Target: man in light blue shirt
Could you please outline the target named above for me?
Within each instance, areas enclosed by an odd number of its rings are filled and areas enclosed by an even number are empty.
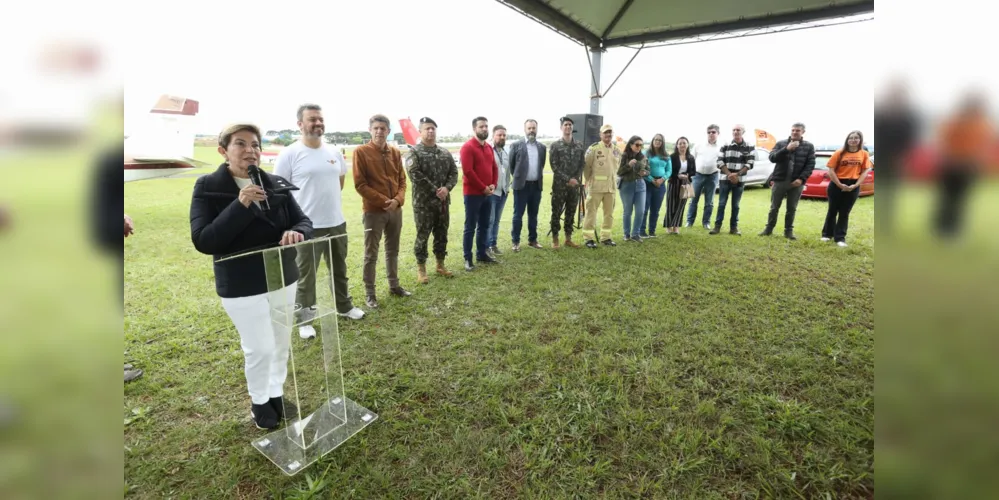
[[[502,125],[496,125],[493,129],[493,149],[499,173],[496,188],[491,197],[492,209],[488,234],[488,252],[492,253],[494,258],[502,253],[498,248],[497,243],[499,225],[512,182],[510,168],[509,155],[506,149],[506,128]]]
[[[513,226],[511,234],[514,252],[518,252],[520,248],[520,237],[523,224],[523,215],[526,208],[528,215],[528,226],[529,246],[539,249],[544,248],[538,241],[537,230],[537,218],[543,190],[543,171],[546,160],[546,146],[536,141],[538,123],[533,119],[528,119],[525,123],[525,139],[512,145],[509,154],[509,163],[512,174],[512,185],[514,196],[514,211]]]

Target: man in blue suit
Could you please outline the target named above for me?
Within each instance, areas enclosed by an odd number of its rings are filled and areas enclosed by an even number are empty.
[[[509,152],[510,166],[513,176],[514,212],[511,235],[514,252],[520,252],[520,237],[523,224],[523,215],[526,207],[528,215],[528,228],[529,246],[539,249],[544,248],[538,241],[537,229],[538,211],[542,197],[544,168],[546,163],[546,147],[536,141],[538,122],[533,119],[528,119],[525,123],[525,139],[513,144]]]

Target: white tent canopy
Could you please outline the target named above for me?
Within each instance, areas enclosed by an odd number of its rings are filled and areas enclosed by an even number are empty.
[[[496,0],[508,7],[589,49],[592,81],[590,101],[590,114],[599,114],[600,100],[608,90],[600,91],[601,71],[600,67],[601,53],[612,47],[653,44],[697,38],[716,34],[776,29],[783,26],[789,26],[873,13],[874,0],[752,0],[714,0],[710,2],[697,2],[689,0]]]
[[[598,49],[633,44],[657,42],[714,33],[802,23],[874,12],[874,0],[844,0],[840,1],[820,0],[714,0],[710,2],[694,2],[686,0],[497,0],[526,16],[554,30],[581,45]]]

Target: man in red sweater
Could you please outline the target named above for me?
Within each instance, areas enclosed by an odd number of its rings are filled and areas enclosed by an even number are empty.
[[[465,209],[465,220],[463,244],[463,251],[466,271],[473,271],[472,250],[473,236],[476,240],[476,259],[481,263],[498,263],[487,252],[487,234],[490,223],[491,208],[490,197],[495,190],[498,179],[498,171],[492,146],[486,142],[489,132],[488,120],[480,115],[472,121],[475,137],[464,144],[459,151],[463,176],[463,189]]]

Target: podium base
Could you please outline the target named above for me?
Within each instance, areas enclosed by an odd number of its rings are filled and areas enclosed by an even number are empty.
[[[253,441],[253,446],[282,470],[287,476],[293,476],[338,447],[377,419],[378,415],[347,398],[337,397],[324,403],[319,410],[303,418],[289,419],[287,425]],[[346,422],[342,417],[346,414]]]

